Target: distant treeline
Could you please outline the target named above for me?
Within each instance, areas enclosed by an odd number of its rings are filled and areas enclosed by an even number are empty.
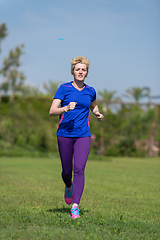
[[[160,135],[160,105],[150,106],[149,105],[145,107],[138,104],[127,104],[120,102],[120,104],[112,102],[98,101],[99,108],[105,116],[104,120],[102,122],[98,122],[93,114],[90,112],[90,121],[92,138],[91,152],[95,154],[111,156],[155,156],[159,155]],[[26,98],[19,96],[15,96],[14,101],[10,101],[10,97],[2,97],[0,105],[0,155],[7,155],[11,156],[14,155],[24,156],[29,154],[33,155],[37,154],[44,155],[57,152],[57,147],[56,132],[59,121],[59,117],[50,117],[48,113],[52,101],[52,97],[35,97],[31,96]]]

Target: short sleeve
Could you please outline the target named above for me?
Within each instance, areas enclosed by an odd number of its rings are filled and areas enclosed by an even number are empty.
[[[91,102],[94,102],[96,99],[96,92],[94,88],[93,87],[92,92]]]
[[[63,85],[61,85],[58,89],[54,97],[54,99],[59,99],[63,101],[65,95]]]

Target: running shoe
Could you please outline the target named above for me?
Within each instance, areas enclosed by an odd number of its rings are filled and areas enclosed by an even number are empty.
[[[65,201],[67,204],[71,204],[73,200],[73,185],[72,183],[71,189],[68,189],[65,185],[65,194],[64,195]]]
[[[80,210],[78,207],[78,205],[74,207],[72,207],[71,212],[71,217],[72,219],[79,218],[80,218],[80,212],[79,214]]]

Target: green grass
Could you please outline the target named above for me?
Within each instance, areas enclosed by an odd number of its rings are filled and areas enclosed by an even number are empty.
[[[84,192],[80,203],[81,219],[70,219],[70,206],[66,205],[63,198],[64,190],[64,185],[61,179],[61,171],[60,160],[56,157],[50,158],[14,158],[0,157],[0,239],[19,239],[23,240],[38,239],[131,239],[160,239],[160,158],[105,158],[101,158],[101,161],[93,160],[89,160],[86,167],[86,182]]]

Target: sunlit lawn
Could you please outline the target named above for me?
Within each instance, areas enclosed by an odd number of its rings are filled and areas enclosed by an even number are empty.
[[[100,161],[94,160],[89,160],[86,167],[86,180],[84,192],[80,203],[81,219],[70,219],[70,206],[66,205],[63,198],[64,190],[64,185],[61,179],[61,168],[59,159],[53,156],[52,158],[8,158],[0,157],[0,239],[92,239],[160,239],[160,158],[107,158]]]

